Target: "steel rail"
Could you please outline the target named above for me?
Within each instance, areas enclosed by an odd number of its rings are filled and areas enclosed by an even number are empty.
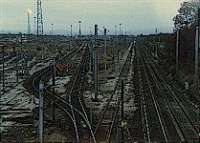
[[[147,135],[147,141],[150,142],[151,142],[150,137],[149,120],[148,122],[147,113],[146,104],[144,96],[144,94],[141,94],[141,101],[142,105],[140,106],[142,106],[141,110],[141,114],[144,116],[144,120],[143,123],[145,126],[146,131]],[[141,80],[139,81],[142,82],[142,68],[144,67],[140,66],[139,67],[139,77]],[[138,51],[138,56],[140,56],[140,59],[139,59],[141,63],[143,62],[141,58],[141,55]],[[140,88],[142,88],[142,86],[140,82]],[[145,135],[144,138],[146,139]]]
[[[172,90],[171,88],[167,83],[160,75],[155,67],[152,66],[154,65],[151,65],[157,75],[158,78],[160,78],[160,83],[162,83],[164,88],[171,93],[166,94],[169,96],[176,102],[182,111],[186,118],[189,122],[193,129],[196,135],[198,136],[198,129],[197,129],[188,115],[186,110],[185,109],[185,108],[182,104],[180,100],[178,99],[176,95]],[[178,124],[180,124],[179,122]],[[184,134],[184,131],[183,132]]]
[[[81,100],[79,96],[78,100],[79,98],[79,103],[81,106],[83,113],[85,116],[85,118],[89,124],[88,125],[90,126],[88,126],[90,130],[94,143],[96,143],[96,139],[95,138],[94,133],[91,126],[86,112],[83,105]],[[85,83],[85,79],[83,84],[82,82],[82,85],[79,86],[82,88]],[[87,43],[86,47],[87,49],[89,45]],[[87,56],[89,57],[87,58],[90,58],[89,52]],[[88,61],[86,61],[86,63],[85,62],[84,60],[84,64],[86,64],[87,64]],[[87,66],[88,65],[83,65],[85,66],[83,67]],[[88,50],[89,50],[89,49],[88,48]],[[85,50],[85,52],[86,52],[86,51]],[[84,59],[85,59],[85,58],[84,57]],[[80,66],[81,66],[81,65],[80,64]],[[82,91],[83,90],[81,90],[81,91]],[[87,124],[87,123],[86,122],[86,124]]]
[[[69,94],[69,102],[71,106],[71,110],[73,117],[76,123],[76,117],[73,109],[72,100],[73,96],[72,98],[73,95],[72,94],[76,88],[77,81],[79,81],[80,85],[78,86],[82,87],[81,82],[80,83],[79,78],[82,78],[80,77],[79,77],[82,71],[81,70],[82,68],[85,69],[87,65],[86,66],[87,62],[87,61],[84,60],[90,57],[87,56],[89,55],[86,55],[88,51],[88,44],[85,44],[84,50],[82,56],[81,62],[79,64],[76,73],[75,71],[75,76],[76,74],[74,81],[73,79],[72,87]],[[85,119],[85,120],[89,121],[85,110],[83,106],[81,100],[80,102],[80,97],[77,97],[82,111],[84,113]],[[94,136],[94,134],[91,128],[91,126],[89,123],[89,128],[94,142],[96,142],[96,140]],[[78,129],[76,129],[77,135],[78,133]],[[77,137],[78,139],[78,136]]]
[[[109,129],[108,136],[107,134],[106,141],[108,143],[110,143],[110,140],[113,129],[117,118],[117,116],[119,112],[119,107],[118,107],[114,114],[114,115],[111,126]]]
[[[38,89],[37,84],[39,83],[36,83],[40,80],[44,80],[47,76],[47,75],[51,73],[50,67],[51,69],[51,67],[53,68],[51,65],[49,66],[48,67],[41,70],[37,72],[33,75],[34,79],[33,77],[32,84],[31,82],[33,92],[38,93]],[[65,56],[59,59],[57,59],[59,60],[55,62],[57,63],[61,61],[64,61],[65,59],[69,61],[69,59],[75,55],[77,51],[81,50],[81,48],[77,49],[76,49],[71,52]],[[47,89],[47,93],[50,93],[49,89],[48,91]],[[34,76],[35,75],[37,76]]]
[[[198,136],[198,130],[195,126],[192,121],[189,117],[186,111],[184,106],[183,106],[181,102],[177,97],[176,95],[168,84],[164,79],[159,73],[159,72],[155,66],[151,63],[148,65],[147,65],[149,69],[150,70],[155,82],[158,89],[163,85],[163,87],[167,90],[165,91],[169,91],[164,95],[168,95],[169,98],[170,96],[172,100],[176,102],[182,111],[186,118],[189,122],[192,127],[193,127],[193,131],[195,131],[197,136]],[[180,138],[183,141],[187,141],[187,139],[186,135],[181,127],[181,126],[177,118],[174,114],[174,110],[173,110],[171,105],[172,103],[167,100],[167,105],[170,111],[170,113],[177,125],[175,125],[176,128]],[[149,60],[153,60],[151,59],[149,58]],[[146,57],[148,57],[147,54]],[[177,128],[178,126],[178,130]]]
[[[76,117],[73,109],[72,100],[72,94],[74,90],[75,86],[79,76],[80,76],[79,73],[80,68],[79,68],[82,63],[83,57],[85,52],[85,48],[82,50],[84,50],[82,56],[82,58],[80,64],[79,64],[77,69],[75,73],[75,79],[73,80],[72,87],[70,90],[69,95],[69,101],[72,115],[74,124],[74,127],[75,129],[77,142],[80,142],[80,139],[78,130],[76,122]]]
[[[172,119],[172,121],[179,136],[181,140],[181,142],[185,142],[186,140],[186,136],[185,136],[183,131],[180,125],[173,112],[172,106],[171,106],[169,101],[168,100],[166,101],[165,99],[165,101],[167,104],[168,110],[169,108],[169,113]],[[153,68],[152,64],[147,64],[148,70],[149,68],[150,73],[153,78],[154,82],[156,86],[160,93],[162,90],[162,82],[160,82],[156,76],[155,72],[153,72]],[[146,56],[147,57],[148,57],[146,53],[145,52]],[[164,83],[163,86],[165,87]],[[151,59],[149,58],[148,58],[149,60]]]
[[[106,103],[106,104],[102,110],[101,115],[96,128],[94,134],[95,132],[95,136],[96,134],[101,125],[106,112],[109,105],[112,99],[115,94],[115,93],[117,90],[120,84],[121,79],[124,75],[125,72],[124,71],[128,63],[128,61],[131,55],[132,58],[132,53],[133,43],[132,41],[129,47],[127,56],[125,61],[121,69],[120,74],[114,89],[111,95]]]
[[[170,107],[170,102],[168,100],[164,102],[168,103],[167,104],[167,106],[170,112],[169,112],[174,122],[173,122],[179,136],[181,140],[181,142],[185,142],[186,140],[186,136],[184,134],[183,130],[182,130],[180,125],[173,112],[173,110],[171,106]],[[152,69],[151,71],[151,74],[154,79],[154,81],[156,85],[156,86],[159,90],[160,92],[161,90],[162,85],[161,84],[155,76],[156,75],[152,73]],[[150,69],[150,66],[147,67]]]
[[[47,74],[51,74],[50,73],[52,70],[49,69],[53,68],[53,65],[49,65],[49,66],[36,72],[33,76],[36,75],[32,81],[32,87],[34,88],[34,92],[35,90],[38,94],[38,88],[35,84],[37,83],[38,84],[37,82],[39,82],[38,79],[45,79]],[[63,57],[56,61],[56,64],[65,60],[67,60],[69,62],[70,59],[80,50],[82,49],[80,48],[78,49],[76,49],[71,52],[67,55]]]
[[[92,130],[91,126],[88,120],[85,116],[84,114],[83,114],[77,109],[72,106],[66,102],[63,100],[65,99],[61,100],[61,97],[60,97],[56,95],[56,97],[55,95],[57,101],[58,99],[60,100],[58,101],[64,103],[64,105],[67,105],[71,108],[83,118],[89,128],[91,133],[93,137],[94,142],[96,142],[95,137],[94,139],[94,134]],[[72,115],[64,108],[63,106],[62,110],[69,115],[69,114]],[[74,126],[76,126],[76,124],[73,117],[71,116],[70,117],[73,122],[74,122]],[[45,69],[43,73],[40,74],[46,73],[44,74],[46,75],[47,74],[46,71],[49,71],[47,68],[45,72]],[[51,91],[47,90],[46,92],[49,94],[52,94]],[[58,104],[56,101],[57,106]],[[60,104],[59,107],[61,107]],[[49,97],[51,96],[46,96]]]
[[[119,96],[117,101],[118,103],[117,102],[118,105],[116,111],[115,110],[113,118],[111,122],[112,122],[111,126],[110,126],[108,134],[106,138],[106,142],[109,143],[110,141],[110,140],[114,126],[118,116],[119,110],[119,105],[120,107],[119,103],[120,104]],[[135,43],[131,43],[130,47],[131,45],[131,47],[136,45],[132,45]],[[131,65],[132,63],[134,61],[131,61]],[[131,54],[132,57],[134,55]],[[130,52],[133,53],[133,52],[134,51]],[[130,58],[132,59],[133,57]]]
[[[68,114],[70,114],[71,118],[72,117],[72,118],[71,119],[73,119],[73,117],[71,116],[71,113],[68,111],[67,112],[66,106],[69,108],[71,108],[71,104],[67,102],[66,101],[65,99],[57,95],[55,95],[55,97],[57,101],[55,104],[60,106],[58,107],[63,107],[59,109],[61,109]],[[87,125],[90,130],[91,134],[94,134],[92,130],[91,126],[88,119],[85,115],[85,114],[80,111],[80,110],[73,106],[72,105],[73,110],[80,115]],[[46,97],[50,100],[52,99],[52,96],[50,96]],[[52,95],[52,92],[48,91],[47,91],[49,95]],[[94,142],[96,142],[94,137],[93,141],[94,139]],[[93,137],[95,136],[93,135],[92,135]]]
[[[143,68],[146,80],[147,80],[148,88],[149,88],[151,97],[153,101],[154,107],[155,107],[157,116],[162,130],[162,132],[164,136],[165,142],[168,142],[168,139],[167,134],[165,130],[164,125],[162,120],[160,111],[158,105],[158,103],[155,97],[154,96],[152,88],[150,84],[150,81],[146,71],[145,68]],[[144,61],[145,63],[145,58]]]
[[[149,90],[149,94],[148,94],[151,100],[152,100],[152,104],[154,108],[154,110],[156,114],[156,116],[154,117],[158,118],[159,124],[158,126],[160,127],[162,132],[162,136],[164,137],[165,142],[169,142],[168,141],[167,133],[164,127],[164,124],[162,120],[161,115],[162,115],[160,109],[158,105],[158,102],[155,97],[153,92],[152,85],[150,83],[149,74],[147,74],[147,63],[143,55],[144,53],[144,52],[140,50],[138,53],[140,56],[140,60],[142,63],[141,67],[140,65],[140,70],[142,71],[144,75],[143,76],[143,81],[144,79],[143,83],[145,83],[144,86],[147,86]],[[144,127],[146,127],[147,137],[148,142],[151,142],[151,138],[150,133],[149,123],[146,112],[148,112],[144,110],[145,122],[148,124]],[[142,101],[145,110],[145,104],[144,104],[145,102],[144,95],[142,95],[143,97],[143,103]]]

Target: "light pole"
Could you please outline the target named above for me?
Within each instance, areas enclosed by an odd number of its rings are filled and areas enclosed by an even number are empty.
[[[32,13],[30,9],[28,8],[27,12],[28,16],[28,27],[27,34],[30,35],[31,33],[31,28],[30,19],[31,13]]]

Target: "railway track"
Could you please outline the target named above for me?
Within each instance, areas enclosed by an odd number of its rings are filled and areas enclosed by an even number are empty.
[[[191,116],[192,123],[193,122],[197,122],[198,114],[198,101],[193,102],[193,100],[192,102],[190,98],[189,100],[189,96],[191,96],[187,94],[189,93],[185,93],[178,88],[171,80],[166,79],[164,75],[162,74],[158,74],[165,72],[161,69],[160,68],[158,64],[156,62],[155,64],[151,64],[152,68],[156,71],[154,72],[157,73],[159,77],[166,85],[171,85],[169,86],[168,86],[171,91],[172,95],[173,93],[177,99],[182,105],[180,105],[184,107],[188,107],[183,109],[188,113],[190,114],[187,116]],[[185,94],[184,96],[182,95]]]
[[[51,65],[47,67],[38,71],[32,75],[29,79],[24,82],[24,86],[29,92],[37,97],[38,95],[38,88],[40,80],[47,81],[48,81],[48,78],[49,80],[52,74],[53,65]],[[81,48],[76,48],[79,47],[79,44],[76,44],[75,49],[71,52],[68,54],[64,56],[59,59],[56,60],[56,63],[60,63],[65,61],[69,62],[72,57],[78,52],[80,52]],[[45,98],[48,97],[50,96],[48,95],[53,95],[52,91],[46,87],[45,90],[46,93],[44,94],[47,96],[44,96],[44,102],[45,100],[44,109],[46,110],[54,99],[50,98],[52,99]]]
[[[151,64],[149,66],[149,70],[151,67],[152,71],[151,69],[152,78],[153,77],[157,87],[160,91],[164,91],[161,89],[164,89],[165,93],[160,93],[168,100],[165,100],[165,103],[168,109],[172,119],[174,122],[175,128],[179,136],[181,142],[192,142],[196,140],[198,136],[198,130],[194,124],[194,123],[188,114],[185,108],[182,103],[177,97],[177,96],[172,89],[167,83],[161,76],[155,66]]]
[[[88,45],[87,43],[85,49],[84,47],[84,52],[83,52],[81,61],[76,70],[74,76],[73,76],[71,81],[72,85],[71,86],[70,91],[67,95],[66,93],[66,97],[70,105],[71,111],[72,117],[73,115],[74,122],[76,122],[76,124],[74,123],[76,134],[77,142],[80,142],[80,138],[82,138],[80,132],[81,134],[81,129],[77,127],[83,126],[79,123],[81,123],[81,121],[85,122],[85,125],[88,126],[90,132],[94,142],[96,142],[91,126],[88,119],[88,111],[85,110],[85,107],[83,103],[83,91],[87,82],[87,80],[86,75],[89,69],[89,50]],[[79,116],[81,115],[76,112],[75,113],[73,108],[75,108],[84,115],[84,120],[83,118],[82,120],[83,116]]]
[[[12,61],[9,60],[5,65],[4,67],[4,76],[5,80],[4,78],[5,82],[4,81],[5,85],[5,92],[0,94],[5,94],[9,92],[13,89],[17,87],[17,86],[23,82],[22,80],[23,80],[22,78],[18,77],[18,82],[17,79],[17,69],[19,69],[19,66],[18,66],[21,62],[22,64],[22,60],[21,58],[16,56],[17,57],[13,57],[14,59],[12,60],[11,58]],[[0,79],[2,78],[1,76],[3,76],[3,69],[1,66],[0,69]],[[10,82],[9,80],[11,79],[12,80],[13,80],[15,81]],[[2,84],[3,80],[0,84],[2,86],[3,86]],[[6,65],[7,63],[7,67]],[[16,79],[16,82],[15,80]]]
[[[142,82],[142,100],[143,110],[145,130],[145,139],[147,142],[151,142],[158,141],[168,142],[167,134],[166,130],[165,123],[163,120],[163,116],[156,96],[157,92],[156,94],[155,86],[151,79],[147,70],[146,66],[148,63],[142,59],[142,55],[140,53],[141,62],[140,67]]]
[[[131,43],[128,50],[127,49],[127,53],[125,61],[122,66],[120,72],[117,82],[114,89],[111,94],[109,98],[101,112],[100,115],[97,125],[95,129],[95,136],[96,136],[102,132],[100,130],[105,119],[107,122],[105,115],[108,110],[110,104],[113,98],[120,89],[120,84],[122,80],[126,80],[126,78],[130,69],[130,65],[132,60],[131,60],[133,52],[134,43],[132,41]],[[100,139],[105,141],[109,143],[112,136],[114,128],[118,126],[115,125],[119,123],[116,123],[117,118],[118,120],[119,106],[117,106],[113,112],[112,110],[113,113],[109,113],[113,115],[111,119],[109,119],[110,124],[107,128],[107,130],[105,134],[106,136],[102,137],[105,139]],[[117,97],[118,101],[117,105],[120,101],[118,98],[120,97]]]
[[[166,81],[161,75],[156,66],[153,60],[149,57],[144,49],[140,49],[140,62],[142,63],[137,77],[142,79],[140,83],[143,83],[143,92],[141,96],[139,108],[142,112],[136,111],[138,112],[136,118],[141,117],[142,121],[143,129],[143,138],[142,135],[142,131],[137,135],[133,136],[133,140],[137,141],[158,142],[162,141],[165,142],[195,142],[198,136],[198,130],[194,124],[194,120],[189,115],[188,111],[180,99],[180,96],[177,97],[176,93],[170,85]]]
[[[53,65],[51,65],[34,73],[27,81],[28,83],[25,82],[24,86],[32,93],[35,94],[35,93],[38,94],[38,88],[39,82],[40,80],[44,80],[44,81],[51,76],[48,75],[51,75],[53,70],[51,69],[53,69]],[[75,44],[75,47],[73,51],[66,55],[60,58],[60,60],[57,56],[55,63],[56,64],[65,62],[69,62],[69,61],[76,53],[77,52],[78,52],[82,49],[76,48],[80,46],[79,45],[78,43],[76,46]],[[30,86],[25,86],[27,85],[32,85]]]
[[[88,65],[89,56],[88,45],[86,45],[83,49],[83,53],[81,57],[82,57],[81,61],[76,69],[76,70],[73,77],[72,76],[71,82],[72,84],[69,93],[66,93],[66,95],[65,99],[59,96],[55,95],[55,99],[56,105],[68,115],[71,119],[73,123],[75,131],[76,137],[76,142],[82,142],[81,139],[82,139],[84,134],[87,134],[88,131],[94,142],[96,142],[95,137],[88,119],[87,111],[85,111],[84,105],[82,101],[82,93],[85,85],[86,79],[86,74],[88,70],[87,63]],[[82,128],[86,128],[86,132],[84,133],[83,134],[84,129]],[[52,100],[51,97],[53,96],[48,96],[50,100]],[[85,127],[83,127],[83,124],[85,124]]]
[[[47,104],[45,108],[48,108],[48,106],[53,100],[55,103],[56,107],[57,107],[62,110],[65,114],[66,115],[71,118],[72,123],[73,121],[75,132],[76,130],[76,141],[78,142],[80,141],[79,134],[80,131],[77,130],[80,125],[81,121],[85,122],[85,124],[87,127],[92,137],[92,130],[85,111],[81,99],[81,90],[84,86],[86,80],[85,79],[85,75],[87,72],[87,67],[86,67],[88,62],[87,59],[89,58],[87,54],[88,54],[88,45],[84,44],[81,48],[77,50],[77,49],[73,51],[64,58],[58,61],[55,62],[58,63],[63,63],[61,62],[67,63],[69,62],[71,58],[75,56],[77,52],[79,52],[83,51],[82,58],[80,64],[79,64],[75,73],[73,77],[73,83],[69,93],[70,94],[66,93],[66,97],[70,97],[70,100],[68,101],[62,97],[58,96],[57,94],[53,95],[53,91],[47,88],[45,90],[45,104]],[[42,81],[48,80],[49,76],[53,73],[49,72],[53,70],[50,69],[54,67],[50,66],[41,71],[40,71],[34,75],[38,75],[32,79],[32,91],[38,95],[38,87],[37,89],[40,80],[44,80]],[[81,88],[78,91],[77,88]],[[94,135],[93,139],[95,143]]]
[[[130,142],[136,142],[138,141],[145,142],[147,134],[146,136],[145,133],[145,115],[143,114],[146,109],[146,107],[142,104],[144,99],[144,97],[141,91],[142,91],[142,80],[140,66],[140,61],[138,57],[138,48],[135,46],[134,67],[134,72],[133,77],[134,89],[135,95],[134,100],[137,108],[131,117],[131,118],[129,121],[129,126],[130,124],[129,130],[130,134],[129,139]]]

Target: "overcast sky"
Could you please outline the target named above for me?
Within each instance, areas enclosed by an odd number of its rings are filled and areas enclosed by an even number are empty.
[[[98,24],[101,29],[105,26],[110,30],[110,34],[114,32],[114,25],[119,25],[121,22],[123,31],[131,34],[150,33],[154,33],[156,26],[160,32],[171,32],[173,28],[173,23],[172,18],[176,14],[180,4],[184,0],[43,0],[42,7],[43,5],[44,29],[44,33],[49,33],[51,28],[51,24],[54,23],[54,33],[65,34],[70,32],[70,24],[72,24],[74,33],[78,33],[78,21],[81,20],[82,22],[82,29],[84,34],[90,32],[90,26],[93,30],[94,24]],[[32,11],[31,20],[31,27],[32,33],[34,30],[33,17],[36,16],[36,0],[0,0],[1,17],[0,18],[0,31],[7,32],[27,32],[27,10],[29,7]]]

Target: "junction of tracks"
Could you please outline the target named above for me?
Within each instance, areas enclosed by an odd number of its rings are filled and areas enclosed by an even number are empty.
[[[165,75],[165,71],[159,66],[159,58],[155,58],[151,51],[144,41],[139,38],[125,36],[118,38],[112,37],[107,41],[107,47],[105,48],[104,40],[98,38],[95,42],[85,38],[74,40],[71,44],[70,48],[64,48],[50,59],[46,58],[46,63],[42,60],[38,60],[37,64],[28,64],[27,67],[28,74],[24,77],[16,77],[18,81],[14,84],[9,81],[9,75],[16,70],[16,64],[9,64],[20,62],[20,58],[16,55],[12,57],[3,58],[6,63],[4,72],[8,73],[6,83],[6,91],[1,96],[1,110],[2,114],[1,139],[2,142],[11,142],[16,140],[26,142],[37,142],[39,134],[39,122],[40,116],[39,103],[39,95],[43,94],[43,142],[92,142],[90,143],[110,142],[198,142],[199,130],[199,113],[197,104],[192,102],[188,97],[186,92],[182,90],[179,86],[175,84]],[[45,84],[42,92],[38,89],[41,82]],[[24,98],[19,98],[19,96],[26,97],[28,104],[23,103]],[[20,87],[23,91],[17,94],[18,90],[12,91]],[[35,55],[31,55],[30,62],[33,61]],[[34,68],[38,69],[33,71]]]

